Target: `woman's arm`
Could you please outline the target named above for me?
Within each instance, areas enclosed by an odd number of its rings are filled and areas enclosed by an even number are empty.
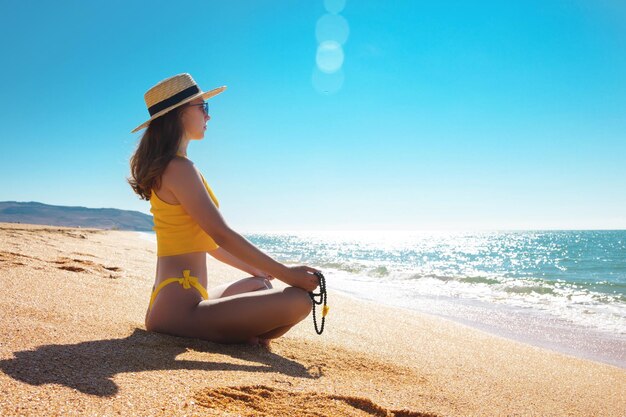
[[[171,191],[185,210],[198,224],[217,244],[235,257],[249,265],[273,276],[290,285],[302,288],[308,291],[314,290],[319,283],[318,278],[312,273],[320,271],[306,266],[288,267],[276,261],[261,251],[243,237],[228,226],[210,197],[198,172],[190,161],[182,158],[175,158],[168,165],[162,177],[162,185]],[[251,205],[251,210],[255,209]]]
[[[252,266],[246,263],[235,257],[223,248],[220,247],[212,251],[208,252],[212,257],[224,263],[247,273],[253,276],[261,277],[269,279],[272,279],[272,276],[259,269]]]

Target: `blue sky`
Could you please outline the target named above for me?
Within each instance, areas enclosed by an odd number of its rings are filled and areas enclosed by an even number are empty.
[[[414,1],[292,1],[176,2],[3,1],[0,5],[2,99],[0,133],[0,199],[149,211],[149,203],[137,199],[125,181],[129,159],[140,136],[128,132],[148,118],[142,94],[155,83],[176,73],[189,72],[204,90],[227,84],[229,90],[211,100],[211,119],[205,140],[190,145],[189,154],[217,193],[225,219],[239,231],[268,230],[626,228],[626,3],[615,1],[428,2]],[[329,13],[330,8],[347,25],[316,37],[317,21]],[[321,40],[347,34],[333,46],[341,46],[339,54],[321,55],[320,64],[330,73],[319,72],[316,59]]]

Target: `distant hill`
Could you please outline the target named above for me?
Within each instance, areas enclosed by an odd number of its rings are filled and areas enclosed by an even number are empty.
[[[0,222],[25,223],[59,226],[141,231],[152,231],[153,217],[136,211],[123,210],[108,208],[95,209],[83,207],[57,206],[44,204],[36,202],[19,202],[7,201],[0,203]]]

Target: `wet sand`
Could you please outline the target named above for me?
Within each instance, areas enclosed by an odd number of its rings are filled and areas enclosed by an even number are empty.
[[[293,416],[551,415],[625,415],[626,370],[561,354],[498,337],[433,316],[356,300],[329,292],[330,309],[323,336],[316,336],[310,316],[271,346],[272,350],[242,345],[224,345],[145,332],[143,320],[153,280],[156,256],[154,244],[135,233],[0,223],[0,416],[84,415]],[[209,260],[209,285],[219,285],[245,276],[242,272]]]

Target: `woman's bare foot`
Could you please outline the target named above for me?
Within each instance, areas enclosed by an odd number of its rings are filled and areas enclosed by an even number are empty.
[[[247,340],[247,344],[254,346],[258,346],[263,347],[268,350],[271,350],[271,339],[265,339],[257,337],[252,337]]]
[[[265,348],[270,351],[271,351],[271,339],[267,339],[259,338],[259,345]]]

